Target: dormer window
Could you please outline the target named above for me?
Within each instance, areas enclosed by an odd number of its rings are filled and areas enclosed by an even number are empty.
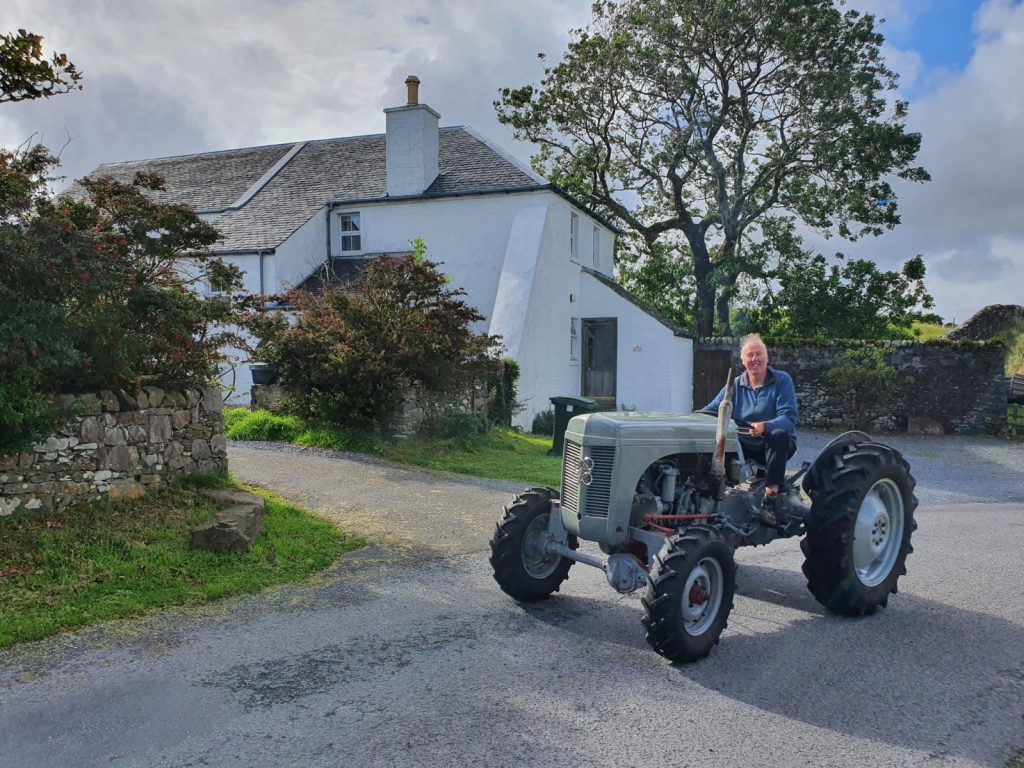
[[[339,222],[341,235],[340,240],[340,251],[342,254],[351,253],[357,253],[362,252],[360,212],[339,213]]]

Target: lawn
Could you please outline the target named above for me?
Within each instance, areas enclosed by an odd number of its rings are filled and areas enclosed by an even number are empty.
[[[267,502],[262,534],[247,554],[218,554],[189,549],[189,529],[216,513],[217,506],[199,496],[196,485],[236,487],[223,478],[210,478],[155,491],[135,500],[82,506],[58,513],[22,515],[0,520],[0,648],[103,621],[134,616],[159,608],[207,602],[230,595],[255,592],[273,585],[300,580],[331,565],[340,555],[363,545],[362,541],[344,535],[331,524],[262,493]]]
[[[291,416],[280,416],[264,411],[251,412],[243,407],[225,410],[227,438],[237,440],[277,440],[332,450],[366,453],[400,463],[422,467],[433,471],[462,474],[542,486],[559,487],[561,458],[546,455],[551,446],[551,438],[518,433],[510,429],[496,428],[484,435],[466,435],[444,439],[415,438],[399,441],[387,441],[378,435],[327,428],[314,428]]]

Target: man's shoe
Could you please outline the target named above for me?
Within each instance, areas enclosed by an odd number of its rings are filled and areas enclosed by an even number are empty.
[[[777,527],[777,521],[775,513],[776,502],[778,498],[778,493],[770,496],[764,496],[761,506],[755,514],[755,519],[764,525],[773,528]]]

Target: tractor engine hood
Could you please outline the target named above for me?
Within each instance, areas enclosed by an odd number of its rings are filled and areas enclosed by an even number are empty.
[[[633,447],[644,447],[661,451],[661,455],[676,453],[696,453],[713,454],[715,450],[717,420],[714,415],[700,412],[686,413],[655,413],[610,412],[584,414],[571,418],[566,431],[566,439],[582,445]],[[739,449],[735,425],[730,422],[726,442],[726,451],[736,453]]]

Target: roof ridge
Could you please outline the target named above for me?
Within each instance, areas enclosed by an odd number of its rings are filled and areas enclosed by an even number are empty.
[[[340,142],[387,137],[385,132],[348,136],[343,136],[281,142],[268,144],[181,154],[104,163],[97,166],[96,170],[102,168],[119,167],[170,160],[185,160],[203,157],[209,157],[261,150],[290,147],[300,144],[319,144],[331,142]],[[439,132],[452,133],[462,130],[472,134],[465,125],[439,126]]]

